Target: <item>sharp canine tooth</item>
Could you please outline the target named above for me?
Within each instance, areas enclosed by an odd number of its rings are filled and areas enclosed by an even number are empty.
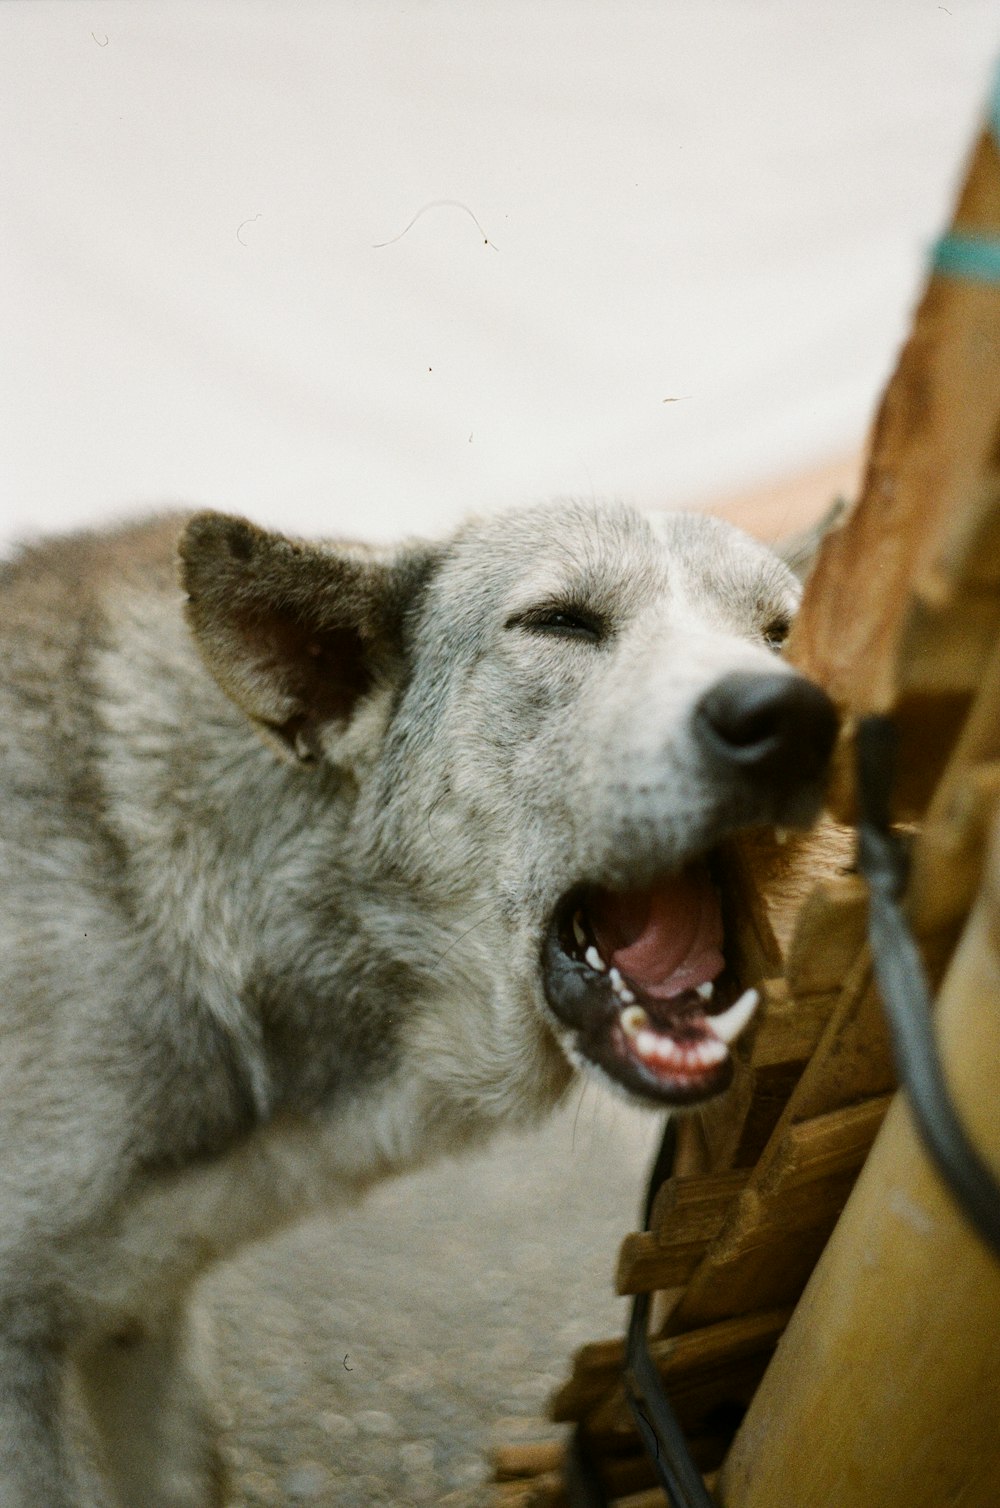
[[[727,1045],[736,1040],[752,1018],[760,999],[759,992],[752,988],[745,991],[734,1004],[721,1014],[708,1018],[708,1023],[716,1037]]]
[[[573,917],[572,924],[574,936],[577,943],[581,948],[586,947],[587,943],[587,936],[581,922],[581,912],[577,911]]]
[[[703,1001],[707,1001],[712,998],[714,991],[714,985],[711,981],[707,981],[696,987],[696,992]]]
[[[596,947],[592,945],[586,949],[584,957],[587,964],[593,969],[602,972],[606,972],[606,966]]]

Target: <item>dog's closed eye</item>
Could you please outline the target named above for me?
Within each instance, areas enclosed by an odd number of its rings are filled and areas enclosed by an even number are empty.
[[[768,622],[761,632],[767,646],[776,652],[781,650],[788,636],[791,626],[791,619],[782,614]]]
[[[588,609],[576,605],[544,604],[515,614],[506,623],[506,628],[518,628],[529,632],[585,641],[600,644],[607,636],[607,625],[600,616]]]

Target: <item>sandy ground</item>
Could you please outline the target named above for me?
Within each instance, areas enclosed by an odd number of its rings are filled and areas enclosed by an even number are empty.
[[[620,1236],[635,1223],[648,1162],[659,1133],[659,1117],[625,1110],[587,1087],[542,1133],[505,1142],[482,1157],[435,1169],[385,1188],[363,1209],[344,1219],[319,1221],[248,1256],[212,1282],[206,1297],[219,1345],[218,1381],[236,1504],[330,1503],[349,1508],[444,1502],[459,1508],[488,1504],[488,1450],[498,1440],[555,1433],[539,1420],[573,1350],[586,1340],[622,1329],[625,1305],[612,1292],[611,1276]]]

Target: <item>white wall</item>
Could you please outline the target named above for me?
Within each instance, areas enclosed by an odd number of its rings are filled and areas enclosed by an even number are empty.
[[[213,504],[301,530],[379,534],[436,527],[471,509],[574,491],[683,502],[857,443],[905,328],[928,244],[943,221],[1000,48],[1000,5],[979,0],[679,0],[558,3],[121,3],[36,0],[0,6],[2,424],[0,542],[31,529],[80,523],[173,499]]]

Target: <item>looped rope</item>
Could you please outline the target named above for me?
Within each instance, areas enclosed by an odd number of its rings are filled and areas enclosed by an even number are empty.
[[[895,763],[896,733],[890,718],[872,715],[861,719],[857,735],[858,787],[863,812],[859,828],[859,868],[869,886],[869,936],[873,965],[889,1027],[898,1075],[924,1148],[967,1221],[996,1257],[1000,1258],[1000,1184],[993,1170],[973,1142],[951,1098],[936,1042],[929,989],[920,955],[902,906],[908,867],[907,849],[890,828],[890,797]]]

